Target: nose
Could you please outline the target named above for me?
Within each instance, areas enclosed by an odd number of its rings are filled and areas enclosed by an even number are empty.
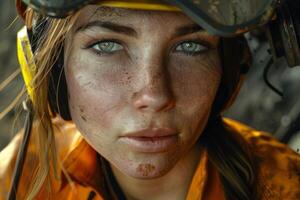
[[[137,92],[133,95],[133,102],[134,106],[138,111],[143,112],[155,112],[166,111],[172,109],[175,105],[175,101],[173,93],[171,89],[171,84],[168,79],[167,73],[165,73],[161,71],[156,72],[152,71],[146,72],[147,73],[146,77],[143,81],[142,79],[143,85],[143,87]]]

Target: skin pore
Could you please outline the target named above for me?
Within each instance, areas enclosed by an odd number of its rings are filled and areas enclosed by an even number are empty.
[[[67,36],[65,47],[65,72],[70,97],[69,101],[72,120],[87,142],[102,156],[109,161],[115,177],[128,199],[185,199],[186,194],[201,153],[201,147],[196,143],[206,124],[220,81],[222,71],[220,65],[217,48],[219,39],[208,34],[182,13],[174,12],[142,11],[88,6],[82,10],[73,30]],[[143,133],[142,141],[148,132],[144,130],[159,130],[173,134],[168,145],[156,143],[155,140],[133,144],[127,139],[130,135]]]

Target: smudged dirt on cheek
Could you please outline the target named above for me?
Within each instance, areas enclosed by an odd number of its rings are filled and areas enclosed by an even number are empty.
[[[78,107],[80,112],[80,116],[83,121],[87,122],[87,119],[84,112],[85,111],[85,107],[83,105],[79,105]]]
[[[139,165],[136,170],[138,170],[136,171],[142,174],[142,175],[146,177],[150,174],[155,170],[155,166],[154,166],[150,164],[139,164]]]

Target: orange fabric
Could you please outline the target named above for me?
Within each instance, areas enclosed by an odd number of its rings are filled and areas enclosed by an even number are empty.
[[[256,163],[258,175],[258,192],[261,200],[300,199],[300,156],[286,146],[278,142],[267,134],[253,130],[243,125],[225,118],[224,122],[228,128],[248,146],[253,154]],[[52,197],[48,198],[47,186],[43,186],[36,199],[58,199],[87,200],[92,190],[96,195],[91,199],[98,200],[104,200],[105,192],[104,180],[97,158],[97,154],[85,141],[72,123],[65,122],[57,118],[52,121],[55,126],[55,135],[57,146],[59,159],[70,177],[72,184],[67,181],[67,178],[63,174],[61,179],[52,181],[53,188]],[[200,156],[200,161],[196,170],[187,195],[187,200],[225,200],[218,172],[216,170],[208,160],[207,152],[203,151]],[[13,171],[19,144],[22,136],[17,135],[11,142],[0,154],[0,200],[6,200]],[[37,163],[37,155],[38,149],[32,144],[30,144],[27,156],[25,162],[24,172],[22,177],[17,195],[17,199],[23,199],[34,175],[34,170]],[[59,173],[62,174],[62,168],[59,168]],[[33,132],[38,131],[33,127]]]

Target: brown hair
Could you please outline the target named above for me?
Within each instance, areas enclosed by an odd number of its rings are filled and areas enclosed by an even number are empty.
[[[73,15],[72,17],[68,17],[64,19],[54,19],[42,18],[32,10],[28,9],[26,12],[26,26],[31,27],[32,23],[38,22],[40,24],[47,20],[47,26],[44,27],[43,33],[37,40],[33,42],[32,46],[36,46],[36,49],[34,53],[34,58],[37,68],[36,73],[32,81],[32,85],[34,89],[32,100],[34,102],[33,109],[35,113],[35,118],[37,129],[39,131],[33,132],[38,135],[32,137],[37,138],[36,142],[39,149],[39,165],[36,172],[36,175],[30,187],[31,188],[26,199],[34,199],[35,195],[39,192],[46,179],[50,183],[50,174],[53,173],[57,179],[59,178],[56,171],[58,164],[52,124],[51,119],[53,115],[49,109],[48,100],[49,74],[55,62],[62,50],[62,46],[66,33],[68,33],[76,20],[77,14]],[[52,191],[50,187],[48,191]]]

